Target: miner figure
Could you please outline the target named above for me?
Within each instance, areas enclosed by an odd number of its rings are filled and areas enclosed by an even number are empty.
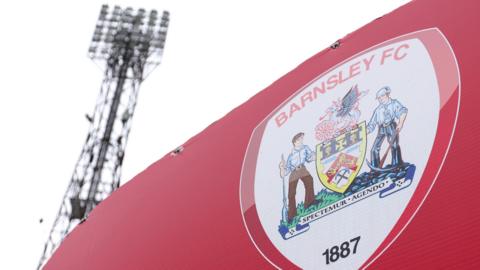
[[[399,145],[399,134],[403,127],[408,111],[398,100],[390,98],[391,89],[387,86],[378,90],[376,94],[376,99],[378,100],[379,104],[375,110],[367,126],[367,132],[371,134],[378,125],[378,131],[375,140],[371,149],[371,167],[376,168],[380,168],[382,165],[380,161],[380,152],[381,146],[385,138],[386,137],[391,149],[392,162],[391,160],[392,168],[397,167],[403,163],[400,146]]]

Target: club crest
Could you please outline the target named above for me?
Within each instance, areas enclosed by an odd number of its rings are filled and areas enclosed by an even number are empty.
[[[316,149],[316,169],[320,182],[329,190],[343,194],[350,186],[356,177],[360,169],[365,157],[367,136],[366,135],[365,122],[362,122],[354,128],[324,142],[317,144]]]
[[[334,269],[357,269],[385,250],[411,219],[432,186],[451,139],[459,101],[459,81],[456,61],[447,41],[437,29],[427,29],[390,40],[362,52],[320,75],[294,94],[271,113],[253,132],[243,165],[240,192],[242,212],[247,230],[258,249],[267,259],[280,268],[320,269],[327,264]],[[345,255],[335,257],[332,252]]]

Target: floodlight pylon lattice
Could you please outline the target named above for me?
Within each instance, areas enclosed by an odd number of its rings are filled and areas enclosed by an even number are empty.
[[[111,10],[108,5],[102,5],[88,52],[88,57],[101,67],[104,73],[104,77],[93,114],[86,117],[90,124],[87,137],[70,182],[63,198],[61,206],[51,230],[38,266],[41,269],[65,237],[73,228],[86,219],[95,206],[111,194],[120,185],[121,169],[125,153],[125,149],[137,100],[140,83],[160,64],[164,49],[169,21],[169,12],[164,10],[160,18],[156,10],[147,11],[141,8],[136,11],[130,7],[123,9],[117,5]]]

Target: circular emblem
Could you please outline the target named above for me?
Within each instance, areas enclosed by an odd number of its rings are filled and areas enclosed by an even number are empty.
[[[356,55],[325,72],[297,91],[257,126],[252,135],[243,165],[240,190],[241,208],[246,228],[255,246],[268,261],[278,268],[318,269],[327,266],[333,269],[353,269],[364,268],[373,262],[398,236],[408,224],[425,199],[433,185],[448,150],[455,126],[459,106],[460,86],[458,69],[454,54],[442,33],[437,29],[427,29],[388,40]]]

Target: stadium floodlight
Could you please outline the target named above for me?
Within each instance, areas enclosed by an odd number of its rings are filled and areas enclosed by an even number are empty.
[[[169,13],[164,11],[158,24],[158,13],[155,9],[148,12],[141,8],[135,11],[131,6],[124,9],[116,5],[111,10],[108,5],[102,5],[88,51],[88,57],[104,69],[105,75],[94,113],[88,117],[91,126],[87,138],[70,183],[44,249],[38,268],[42,267],[65,237],[74,227],[87,218],[91,210],[119,186],[121,170],[127,140],[136,103],[140,84],[160,62],[163,53],[169,18]]]
[[[169,22],[169,11],[164,11],[160,18],[157,10],[146,11],[145,9],[141,8],[135,11],[130,7],[123,9],[116,5],[111,11],[108,6],[104,5],[101,9],[99,16],[88,52],[89,57],[96,62],[106,61],[114,55],[119,53],[128,47],[136,57],[131,58],[137,61],[141,61],[145,71],[142,79],[145,79],[160,62],[165,44],[167,30]],[[142,54],[142,58],[136,56]]]

